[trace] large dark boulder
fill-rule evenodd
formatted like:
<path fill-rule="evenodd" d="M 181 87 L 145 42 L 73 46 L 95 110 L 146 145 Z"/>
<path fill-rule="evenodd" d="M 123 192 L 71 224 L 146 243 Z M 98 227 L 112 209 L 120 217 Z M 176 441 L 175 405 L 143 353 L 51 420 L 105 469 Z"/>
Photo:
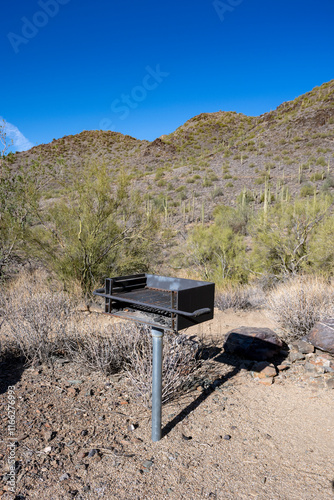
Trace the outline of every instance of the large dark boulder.
<path fill-rule="evenodd" d="M 317 348 L 330 353 L 334 355 L 334 319 L 330 318 L 322 321 L 321 322 L 317 322 L 313 328 L 307 336 L 307 340 L 311 343 Z"/>
<path fill-rule="evenodd" d="M 267 328 L 245 327 L 239 327 L 228 332 L 224 347 L 225 352 L 243 357 L 247 359 L 261 361 L 269 359 L 280 353 L 281 349 L 287 349 L 287 347 L 283 340 L 278 337 L 271 329 Z"/>

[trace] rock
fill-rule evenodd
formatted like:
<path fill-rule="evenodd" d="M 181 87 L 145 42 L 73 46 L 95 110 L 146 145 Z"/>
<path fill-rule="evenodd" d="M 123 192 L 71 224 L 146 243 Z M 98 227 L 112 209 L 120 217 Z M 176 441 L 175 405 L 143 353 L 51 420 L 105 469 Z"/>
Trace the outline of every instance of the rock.
<path fill-rule="evenodd" d="M 241 356 L 250 359 L 261 361 L 271 358 L 279 353 L 286 344 L 269 328 L 240 327 L 228 332 L 224 346 L 224 350 L 229 353 Z"/>
<path fill-rule="evenodd" d="M 42 433 L 44 440 L 48 442 L 55 438 L 55 437 L 57 434 L 57 432 L 50 430 L 44 430 Z"/>
<path fill-rule="evenodd" d="M 186 435 L 182 433 L 181 435 L 183 440 L 188 441 L 192 439 L 192 436 L 186 436 Z"/>
<path fill-rule="evenodd" d="M 50 453 L 52 449 L 50 446 L 48 447 L 47 447 L 42 451 L 45 453 Z"/>
<path fill-rule="evenodd" d="M 289 360 L 293 363 L 297 361 L 300 361 L 305 359 L 305 355 L 301 353 L 297 352 L 290 352 L 289 356 Z"/>
<path fill-rule="evenodd" d="M 90 458 L 97 454 L 98 454 L 99 449 L 98 451 L 98 449 L 93 449 L 89 451 L 88 456 Z"/>
<path fill-rule="evenodd" d="M 305 371 L 312 372 L 316 371 L 317 369 L 315 365 L 309 362 L 306 362 L 304 366 Z"/>
<path fill-rule="evenodd" d="M 229 434 L 223 436 L 225 437 L 222 439 L 226 440 L 230 440 L 231 439 L 231 435 L 227 435 Z"/>
<path fill-rule="evenodd" d="M 307 336 L 307 340 L 313 344 L 317 348 L 329 353 L 334 354 L 334 319 L 326 319 L 326 320 L 316 323 L 313 328 Z"/>
<path fill-rule="evenodd" d="M 74 397 L 79 393 L 79 389 L 74 387 L 70 387 L 67 392 L 67 395 L 73 397 Z"/>
<path fill-rule="evenodd" d="M 289 369 L 290 367 L 290 365 L 288 364 L 281 364 L 277 366 L 278 371 L 281 372 Z"/>
<path fill-rule="evenodd" d="M 145 460 L 143 463 L 143 467 L 146 469 L 150 469 L 148 468 L 152 467 L 153 463 L 153 460 Z"/>
<path fill-rule="evenodd" d="M 64 481 L 69 479 L 70 478 L 69 474 L 65 473 L 59 478 L 59 481 Z"/>
<path fill-rule="evenodd" d="M 297 350 L 299 352 L 303 354 L 306 354 L 313 353 L 315 349 L 314 350 L 314 346 L 310 343 L 303 340 L 298 340 L 294 342 L 292 342 L 292 344 L 293 348 Z"/>
<path fill-rule="evenodd" d="M 259 378 L 274 377 L 278 374 L 277 373 L 276 369 L 273 364 L 269 364 L 268 362 L 258 362 L 260 363 L 256 363 L 253 367 L 254 376 Z"/>
<path fill-rule="evenodd" d="M 332 389 L 334 389 L 334 377 L 330 377 L 332 378 L 328 379 L 326 383 L 327 387 L 327 388 Z"/>

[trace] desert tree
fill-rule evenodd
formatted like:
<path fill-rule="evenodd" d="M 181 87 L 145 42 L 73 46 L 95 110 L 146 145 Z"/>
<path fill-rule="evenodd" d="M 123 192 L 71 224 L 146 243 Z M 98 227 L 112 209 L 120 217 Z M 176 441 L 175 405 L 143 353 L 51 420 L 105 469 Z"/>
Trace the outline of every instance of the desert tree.
<path fill-rule="evenodd" d="M 61 195 L 54 199 L 36 206 L 36 225 L 30 229 L 29 240 L 33 253 L 55 272 L 66 286 L 71 283 L 79 283 L 84 295 L 89 295 L 93 287 L 105 277 L 117 273 L 146 271 L 152 261 L 154 241 L 158 223 L 154 214 L 147 215 L 139 193 L 130 189 L 128 176 L 122 170 L 115 181 L 109 174 L 106 165 L 95 162 L 88 162 L 79 170 L 65 164 L 57 171 L 55 180 L 61 188 Z"/>

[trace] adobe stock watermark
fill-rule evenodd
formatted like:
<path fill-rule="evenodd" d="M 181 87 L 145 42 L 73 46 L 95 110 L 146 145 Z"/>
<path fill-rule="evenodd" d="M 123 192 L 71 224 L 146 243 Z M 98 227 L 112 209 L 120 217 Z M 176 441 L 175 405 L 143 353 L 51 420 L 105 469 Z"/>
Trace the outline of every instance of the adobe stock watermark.
<path fill-rule="evenodd" d="M 5 475 L 8 488 L 6 489 L 15 494 L 16 480 L 16 469 L 15 465 L 16 459 L 16 415 L 15 404 L 16 400 L 15 395 L 15 386 L 9 386 L 8 389 L 7 398 L 8 402 L 7 406 L 8 422 L 7 426 L 8 434 L 8 439 L 9 443 L 7 444 L 8 452 L 8 456 L 7 460 L 9 468 L 9 472 Z"/>
<path fill-rule="evenodd" d="M 41 28 L 44 28 L 49 22 L 50 18 L 54 18 L 59 12 L 60 6 L 68 4 L 71 0 L 40 0 L 36 3 L 42 9 L 35 12 L 31 19 L 24 17 L 21 18 L 22 23 L 21 32 L 20 34 L 8 32 L 7 37 L 15 53 L 18 54 L 21 45 L 26 44 L 38 34 Z"/>
<path fill-rule="evenodd" d="M 129 94 L 121 94 L 120 98 L 114 99 L 111 105 L 111 111 L 116 114 L 118 114 L 120 120 L 125 120 L 130 115 L 131 111 L 137 108 L 141 102 L 145 100 L 150 92 L 157 89 L 162 82 L 171 74 L 160 70 L 160 64 L 157 64 L 154 70 L 151 66 L 145 66 L 146 73 L 140 85 L 134 86 Z M 100 121 L 100 128 L 112 130 L 116 126 L 110 118 L 105 118 Z"/>
<path fill-rule="evenodd" d="M 230 13 L 234 11 L 236 7 L 240 5 L 244 0 L 227 0 L 223 1 L 219 0 L 214 0 L 212 4 L 215 10 L 218 15 L 221 22 L 225 21 L 225 15 L 228 11 Z"/>

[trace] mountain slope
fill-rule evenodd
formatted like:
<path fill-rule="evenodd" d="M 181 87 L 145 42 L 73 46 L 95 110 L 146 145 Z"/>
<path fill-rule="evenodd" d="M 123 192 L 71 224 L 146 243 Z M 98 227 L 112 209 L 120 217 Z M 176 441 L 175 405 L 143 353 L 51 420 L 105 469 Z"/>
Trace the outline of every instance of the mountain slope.
<path fill-rule="evenodd" d="M 270 189 L 272 194 L 277 196 L 298 193 L 304 196 L 311 195 L 316 191 L 334 191 L 334 79 L 293 100 L 282 104 L 275 110 L 257 117 L 250 117 L 232 112 L 203 113 L 191 119 L 171 134 L 162 136 L 151 143 L 113 132 L 97 131 L 85 131 L 77 135 L 69 136 L 35 147 L 30 150 L 7 157 L 7 161 L 15 165 L 28 165 L 34 162 L 51 165 L 60 160 L 68 163 L 79 169 L 84 161 L 104 162 L 114 177 L 121 170 L 129 175 L 128 182 L 141 191 L 176 223 L 183 221 L 194 221 L 210 217 L 214 206 L 220 203 L 234 205 L 241 191 L 247 189 L 254 200 L 260 202 L 264 189 Z"/>

